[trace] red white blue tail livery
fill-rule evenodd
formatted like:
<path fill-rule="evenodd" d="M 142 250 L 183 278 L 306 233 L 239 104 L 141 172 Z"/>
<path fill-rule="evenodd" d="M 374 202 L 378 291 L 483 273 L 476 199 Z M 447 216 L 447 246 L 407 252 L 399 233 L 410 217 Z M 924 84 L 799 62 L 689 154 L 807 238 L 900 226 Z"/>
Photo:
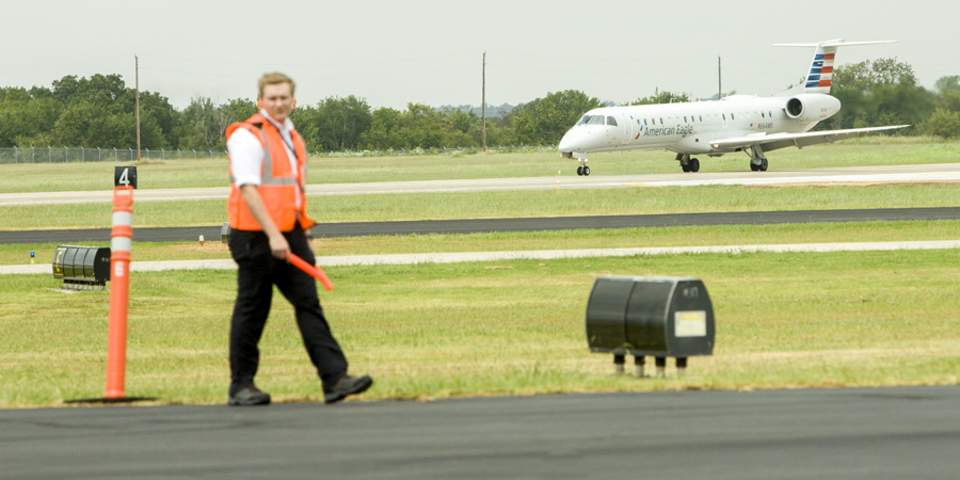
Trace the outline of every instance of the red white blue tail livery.
<path fill-rule="evenodd" d="M 797 43 L 775 44 L 773 46 L 790 47 L 816 47 L 814 57 L 803 82 L 803 91 L 809 93 L 822 93 L 829 94 L 832 83 L 835 59 L 838 47 L 894 43 L 894 41 L 876 41 L 844 42 L 841 38 L 817 43 Z"/>

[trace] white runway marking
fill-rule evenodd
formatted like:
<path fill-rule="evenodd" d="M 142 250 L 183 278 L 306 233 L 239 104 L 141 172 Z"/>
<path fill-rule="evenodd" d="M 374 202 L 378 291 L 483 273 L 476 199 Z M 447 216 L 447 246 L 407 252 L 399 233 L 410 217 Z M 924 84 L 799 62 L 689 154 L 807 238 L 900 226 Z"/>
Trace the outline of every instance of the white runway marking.
<path fill-rule="evenodd" d="M 327 196 L 377 194 L 500 191 L 519 190 L 582 189 L 645 187 L 672 187 L 722 185 L 764 186 L 809 184 L 813 185 L 846 184 L 960 182 L 960 163 L 933 164 L 830 168 L 787 172 L 737 172 L 682 174 L 663 174 L 579 177 L 574 175 L 535 177 L 457 180 L 443 180 L 306 185 L 307 194 L 313 196 Z M 108 203 L 112 201 L 112 191 L 8 193 L 0 194 L 0 206 L 21 205 L 88 203 Z M 229 191 L 226 187 L 159 189 L 141 189 L 136 192 L 136 202 L 186 200 L 225 200 Z"/>
<path fill-rule="evenodd" d="M 477 262 L 526 259 L 551 260 L 572 258 L 625 257 L 643 255 L 718 254 L 767 253 L 811 253 L 865 251 L 919 250 L 954 249 L 960 248 L 960 240 L 943 240 L 939 241 L 818 243 L 751 245 L 615 248 L 599 249 L 537 250 L 522 251 L 472 252 L 368 255 L 317 257 L 317 263 L 323 266 L 386 265 L 435 264 L 442 263 Z M 237 265 L 230 259 L 213 259 L 207 260 L 153 261 L 132 262 L 131 266 L 133 271 L 197 270 L 202 269 L 235 269 Z M 0 266 L 0 274 L 52 274 L 52 265 L 35 265 L 10 265 Z"/>

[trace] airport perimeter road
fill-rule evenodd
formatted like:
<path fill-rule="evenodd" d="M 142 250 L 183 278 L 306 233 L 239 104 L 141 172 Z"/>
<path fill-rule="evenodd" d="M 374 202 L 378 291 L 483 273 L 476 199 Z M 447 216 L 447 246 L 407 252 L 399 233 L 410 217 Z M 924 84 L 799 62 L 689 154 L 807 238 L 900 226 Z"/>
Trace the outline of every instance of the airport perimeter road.
<path fill-rule="evenodd" d="M 393 182 L 326 184 L 311 184 L 306 187 L 308 195 L 339 195 L 489 191 L 508 190 L 581 189 L 674 186 L 735 185 L 858 184 L 960 182 L 960 163 L 951 163 L 814 169 L 789 172 L 747 172 L 654 174 L 621 176 L 596 175 L 581 177 L 571 174 L 543 177 L 498 178 L 490 179 L 409 181 Z M 112 201 L 112 190 L 101 191 L 6 193 L 0 195 L 0 206 L 41 204 L 108 203 Z M 226 199 L 228 191 L 226 187 L 170 189 L 149 189 L 145 179 L 141 179 L 141 187 L 136 194 L 136 202 L 188 200 Z"/>
<path fill-rule="evenodd" d="M 333 406 L 298 404 L 246 409 L 221 407 L 96 408 L 0 411 L 0 478 L 21 479 L 50 478 L 118 479 L 123 478 L 363 478 L 422 479 L 555 478 L 746 479 L 957 479 L 960 472 L 960 387 L 820 390 L 574 395 L 456 400 L 432 403 L 394 402 L 352 403 Z"/>
<path fill-rule="evenodd" d="M 311 235 L 318 238 L 348 237 L 378 235 L 403 235 L 418 234 L 504 232 L 682 226 L 724 225 L 753 225 L 801 223 L 928 220 L 960 220 L 960 207 L 929 207 L 924 208 L 850 209 L 753 212 L 720 212 L 665 214 L 479 219 L 328 223 L 320 224 L 312 229 Z M 111 233 L 109 228 L 96 229 L 72 229 L 17 231 L 0 231 L 0 244 L 15 243 L 109 241 Z M 197 226 L 193 227 L 147 227 L 135 229 L 135 240 L 155 242 L 178 241 L 196 241 L 201 234 L 208 241 L 219 241 L 221 237 L 221 226 Z"/>

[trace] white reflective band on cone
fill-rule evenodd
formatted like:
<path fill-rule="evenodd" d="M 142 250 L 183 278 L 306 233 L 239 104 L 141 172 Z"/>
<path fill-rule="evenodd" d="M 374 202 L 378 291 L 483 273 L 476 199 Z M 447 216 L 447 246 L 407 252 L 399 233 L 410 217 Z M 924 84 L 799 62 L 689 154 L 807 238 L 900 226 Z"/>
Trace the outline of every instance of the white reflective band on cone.
<path fill-rule="evenodd" d="M 132 225 L 132 212 L 118 211 L 112 213 L 112 225 Z"/>
<path fill-rule="evenodd" d="M 132 241 L 130 238 L 124 237 L 113 237 L 111 240 L 111 251 L 123 251 L 127 252 L 131 251 Z"/>

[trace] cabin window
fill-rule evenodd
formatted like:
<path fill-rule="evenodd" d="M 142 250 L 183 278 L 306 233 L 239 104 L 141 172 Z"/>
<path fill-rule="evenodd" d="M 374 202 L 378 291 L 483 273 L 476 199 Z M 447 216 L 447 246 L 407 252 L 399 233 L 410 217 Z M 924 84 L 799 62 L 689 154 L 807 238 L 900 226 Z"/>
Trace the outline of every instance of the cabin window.
<path fill-rule="evenodd" d="M 723 119 L 725 122 L 726 118 L 725 114 L 722 114 Z"/>
<path fill-rule="evenodd" d="M 661 125 L 663 125 L 664 124 L 663 119 L 661 116 L 659 119 Z"/>
<path fill-rule="evenodd" d="M 687 118 L 685 115 L 683 118 L 684 123 L 687 123 Z"/>
<path fill-rule="evenodd" d="M 699 120 L 702 124 L 703 121 L 702 116 L 703 115 L 699 116 Z"/>
<path fill-rule="evenodd" d="M 643 123 L 646 127 L 647 123 L 647 119 L 643 119 Z"/>
<path fill-rule="evenodd" d="M 772 112 L 768 112 L 769 117 L 772 118 L 773 116 Z"/>
<path fill-rule="evenodd" d="M 733 113 L 731 113 L 731 120 L 735 120 L 735 117 Z"/>
<path fill-rule="evenodd" d="M 765 118 L 765 113 L 763 112 L 761 112 L 761 117 L 764 118 Z"/>
<path fill-rule="evenodd" d="M 618 125 L 615 118 L 611 116 L 607 116 L 606 119 L 606 125 L 613 126 L 618 126 Z"/>

